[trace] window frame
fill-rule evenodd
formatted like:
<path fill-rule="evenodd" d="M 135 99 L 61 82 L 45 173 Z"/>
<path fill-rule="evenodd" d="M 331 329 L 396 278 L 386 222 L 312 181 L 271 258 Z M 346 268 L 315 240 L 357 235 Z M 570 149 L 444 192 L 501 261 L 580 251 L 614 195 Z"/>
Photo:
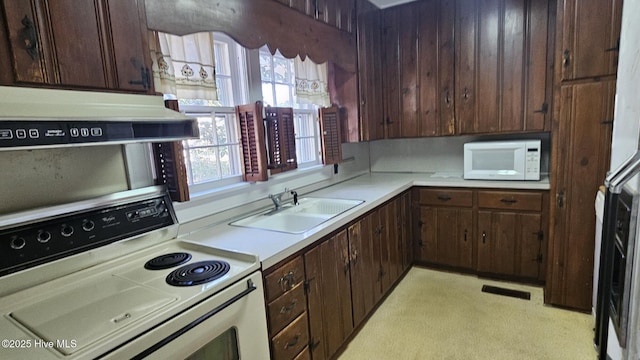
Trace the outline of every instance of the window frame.
<path fill-rule="evenodd" d="M 232 100 L 236 103 L 231 106 L 220 105 L 210 106 L 180 104 L 180 111 L 186 115 L 198 115 L 215 117 L 214 113 L 235 114 L 235 105 L 250 103 L 250 99 L 263 100 L 261 71 L 260 66 L 260 49 L 247 49 L 236 43 L 233 39 L 222 33 L 215 33 L 214 41 L 225 43 L 229 52 L 228 56 L 230 68 L 231 79 L 240 79 L 240 81 L 234 81 L 232 89 Z M 322 160 L 321 137 L 317 105 L 303 105 L 303 108 L 293 107 L 294 116 L 302 115 L 310 117 L 311 125 L 313 129 L 313 136 L 307 135 L 299 137 L 297 128 L 295 129 L 296 151 L 300 155 L 298 144 L 305 139 L 313 137 L 315 149 L 314 153 L 315 159 L 310 161 L 298 162 L 298 168 L 294 170 L 280 174 L 271 175 L 269 179 L 285 178 L 298 171 L 308 171 L 314 168 L 323 168 Z M 214 192 L 243 183 L 242 174 L 238 174 L 214 180 L 188 184 L 189 190 L 192 197 Z M 295 78 L 291 78 L 290 93 L 291 100 L 295 106 Z M 185 163 L 191 166 L 188 152 L 190 148 L 187 141 L 183 141 L 185 156 Z M 238 158 L 239 169 L 241 169 L 242 158 Z M 292 76 L 294 69 L 291 63 Z M 288 61 L 294 60 L 282 57 Z M 187 176 L 191 180 L 193 176 Z"/>

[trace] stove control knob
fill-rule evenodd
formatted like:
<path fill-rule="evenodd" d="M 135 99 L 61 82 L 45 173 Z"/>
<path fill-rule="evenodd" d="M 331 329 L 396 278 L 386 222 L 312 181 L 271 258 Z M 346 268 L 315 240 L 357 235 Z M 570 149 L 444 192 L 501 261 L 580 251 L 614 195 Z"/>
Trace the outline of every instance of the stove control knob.
<path fill-rule="evenodd" d="M 61 230 L 61 235 L 65 237 L 67 237 L 71 236 L 74 232 L 74 230 L 72 226 L 68 225 L 64 224 L 66 225 L 62 225 Z"/>
<path fill-rule="evenodd" d="M 26 243 L 25 239 L 21 237 L 15 237 L 11 240 L 10 244 L 11 248 L 15 250 L 19 250 L 25 247 Z"/>
<path fill-rule="evenodd" d="M 84 219 L 82 225 L 83 230 L 88 232 L 93 230 L 95 228 L 95 224 L 92 220 Z"/>
<path fill-rule="evenodd" d="M 38 242 L 43 243 L 47 243 L 52 237 L 51 233 L 47 231 L 39 231 L 36 238 L 37 238 Z"/>

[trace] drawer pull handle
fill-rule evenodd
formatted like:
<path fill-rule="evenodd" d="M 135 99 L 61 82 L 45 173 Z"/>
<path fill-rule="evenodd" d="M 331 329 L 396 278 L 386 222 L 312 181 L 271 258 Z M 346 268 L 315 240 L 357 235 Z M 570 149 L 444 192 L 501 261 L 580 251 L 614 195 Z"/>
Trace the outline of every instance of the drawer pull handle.
<path fill-rule="evenodd" d="M 294 279 L 295 273 L 292 269 L 287 274 L 282 276 L 278 281 L 282 290 L 285 291 L 294 287 L 295 285 Z"/>
<path fill-rule="evenodd" d="M 468 230 L 466 228 L 464 231 L 464 242 L 468 242 L 467 241 Z"/>
<path fill-rule="evenodd" d="M 451 197 L 447 195 L 438 195 L 437 198 L 442 201 L 447 201 L 451 200 Z"/>
<path fill-rule="evenodd" d="M 290 304 L 282 307 L 280 311 L 281 314 L 287 313 L 292 311 L 295 307 L 297 304 L 297 300 L 293 300 Z"/>
<path fill-rule="evenodd" d="M 515 199 L 501 199 L 500 201 L 506 204 L 512 204 L 517 203 L 517 200 Z"/>
<path fill-rule="evenodd" d="M 294 346 L 298 343 L 300 336 L 300 334 L 297 334 L 292 340 L 286 343 L 285 344 L 284 348 L 287 349 Z"/>

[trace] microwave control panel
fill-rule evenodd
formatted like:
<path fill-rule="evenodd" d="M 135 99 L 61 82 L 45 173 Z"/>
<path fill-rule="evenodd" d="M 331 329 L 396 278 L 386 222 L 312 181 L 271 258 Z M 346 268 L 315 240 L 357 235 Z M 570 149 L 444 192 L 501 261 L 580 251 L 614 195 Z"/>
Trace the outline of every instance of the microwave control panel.
<path fill-rule="evenodd" d="M 541 141 L 532 141 L 526 143 L 525 153 L 525 180 L 540 180 L 540 173 Z"/>

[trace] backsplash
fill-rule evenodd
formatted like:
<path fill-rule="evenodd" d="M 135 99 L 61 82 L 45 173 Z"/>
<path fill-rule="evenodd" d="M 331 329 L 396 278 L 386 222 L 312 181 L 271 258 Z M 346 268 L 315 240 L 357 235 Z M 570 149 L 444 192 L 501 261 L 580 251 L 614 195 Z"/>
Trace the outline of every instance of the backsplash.
<path fill-rule="evenodd" d="M 0 167 L 2 171 L 0 178 L 0 215 L 47 206 L 61 204 L 90 198 L 129 189 L 121 145 L 111 145 L 109 146 L 91 146 L 76 148 L 70 148 L 6 151 L 0 152 Z"/>
<path fill-rule="evenodd" d="M 374 141 L 370 143 L 371 172 L 441 172 L 462 173 L 464 165 L 463 152 L 464 143 L 474 141 L 518 140 L 523 139 L 542 139 L 541 173 L 549 174 L 550 141 L 548 133 L 535 133 L 533 134 L 503 135 L 497 136 L 459 136 L 424 138 L 393 139 Z"/>

